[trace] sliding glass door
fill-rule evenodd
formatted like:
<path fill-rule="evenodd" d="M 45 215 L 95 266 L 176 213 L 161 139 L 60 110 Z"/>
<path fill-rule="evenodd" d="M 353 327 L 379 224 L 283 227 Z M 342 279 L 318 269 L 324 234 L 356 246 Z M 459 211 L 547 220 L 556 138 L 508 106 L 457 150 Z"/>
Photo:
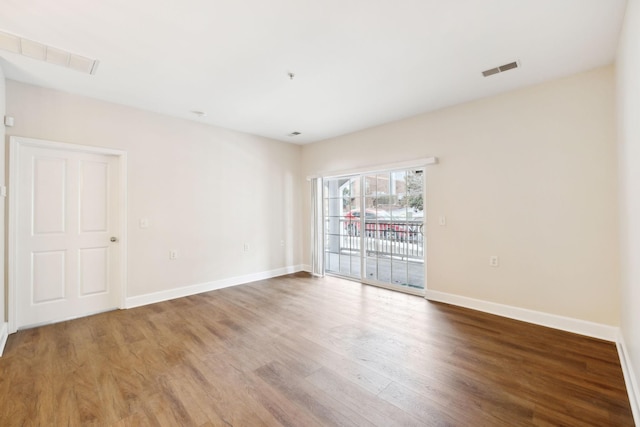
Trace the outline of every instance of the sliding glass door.
<path fill-rule="evenodd" d="M 360 280 L 364 282 L 419 293 L 424 290 L 425 274 L 424 251 L 425 247 L 424 230 L 424 174 L 422 169 L 403 169 L 325 179 L 323 192 L 325 223 L 325 270 L 329 273 Z"/>
<path fill-rule="evenodd" d="M 342 276 L 359 279 L 361 278 L 361 267 L 360 238 L 353 232 L 352 228 L 357 226 L 357 221 L 353 221 L 352 212 L 359 212 L 360 200 L 360 176 L 349 176 L 324 180 L 324 191 L 325 245 L 325 271 Z"/>

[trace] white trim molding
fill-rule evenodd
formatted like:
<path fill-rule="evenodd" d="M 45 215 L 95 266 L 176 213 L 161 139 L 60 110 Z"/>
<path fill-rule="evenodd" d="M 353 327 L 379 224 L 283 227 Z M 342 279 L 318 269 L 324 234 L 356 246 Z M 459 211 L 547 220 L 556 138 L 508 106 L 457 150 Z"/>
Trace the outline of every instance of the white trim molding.
<path fill-rule="evenodd" d="M 567 317 L 497 303 L 431 290 L 425 290 L 425 298 L 431 301 L 441 302 L 472 309 L 504 317 L 565 331 L 613 342 L 617 341 L 619 333 L 618 327 Z"/>
<path fill-rule="evenodd" d="M 307 176 L 307 180 L 320 177 L 325 178 L 339 177 L 343 176 L 359 174 L 376 173 L 376 172 L 400 169 L 405 169 L 420 168 L 428 165 L 437 164 L 440 160 L 436 157 L 427 157 L 429 158 L 424 158 L 406 161 L 385 164 L 379 165 L 334 171 L 326 171 L 313 175 Z"/>
<path fill-rule="evenodd" d="M 629 357 L 629 353 L 622 333 L 620 333 L 616 342 L 616 344 L 620 360 L 625 383 L 635 424 L 640 426 L 640 390 L 631 361 Z"/>
<path fill-rule="evenodd" d="M 143 295 L 130 297 L 126 298 L 125 307 L 128 309 L 146 305 L 170 300 L 197 294 L 248 283 L 303 271 L 305 271 L 303 265 L 296 265 L 268 271 L 239 276 L 198 284 L 165 290 Z"/>
<path fill-rule="evenodd" d="M 8 337 L 8 323 L 6 322 L 2 322 L 4 323 L 0 323 L 0 357 L 2 356 Z"/>

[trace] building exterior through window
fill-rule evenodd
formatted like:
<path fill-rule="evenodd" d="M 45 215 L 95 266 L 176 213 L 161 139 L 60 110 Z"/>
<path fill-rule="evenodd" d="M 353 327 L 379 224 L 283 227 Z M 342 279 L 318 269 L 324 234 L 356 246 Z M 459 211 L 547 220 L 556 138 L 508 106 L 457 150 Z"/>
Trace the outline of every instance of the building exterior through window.
<path fill-rule="evenodd" d="M 324 180 L 323 203 L 325 272 L 355 279 L 368 283 L 396 288 L 414 293 L 424 292 L 425 279 L 424 174 L 423 169 L 404 169 L 329 178 Z"/>

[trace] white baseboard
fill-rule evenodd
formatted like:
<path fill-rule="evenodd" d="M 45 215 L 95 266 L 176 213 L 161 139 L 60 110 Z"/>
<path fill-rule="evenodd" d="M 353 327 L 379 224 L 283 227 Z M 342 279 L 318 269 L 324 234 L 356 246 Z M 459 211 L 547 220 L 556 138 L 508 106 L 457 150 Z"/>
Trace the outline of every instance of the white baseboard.
<path fill-rule="evenodd" d="M 612 326 L 532 310 L 490 302 L 432 290 L 425 290 L 425 298 L 429 300 L 446 303 L 476 310 L 509 318 L 591 337 L 613 342 L 618 341 L 619 328 Z"/>
<path fill-rule="evenodd" d="M 0 356 L 2 356 L 8 337 L 8 323 L 4 322 L 0 324 Z"/>
<path fill-rule="evenodd" d="M 632 411 L 635 424 L 640 426 L 640 389 L 638 385 L 632 363 L 629 357 L 629 353 L 625 343 L 623 335 L 620 333 L 616 342 L 621 365 L 627 390 Z"/>
<path fill-rule="evenodd" d="M 215 290 L 238 285 L 303 271 L 303 265 L 296 265 L 268 271 L 233 277 L 210 282 L 176 288 L 133 297 L 127 297 L 125 301 L 125 308 L 132 308 L 155 303 Z"/>
<path fill-rule="evenodd" d="M 312 273 L 312 266 L 310 265 L 303 264 L 301 267 L 301 271 L 308 272 L 308 273 Z"/>

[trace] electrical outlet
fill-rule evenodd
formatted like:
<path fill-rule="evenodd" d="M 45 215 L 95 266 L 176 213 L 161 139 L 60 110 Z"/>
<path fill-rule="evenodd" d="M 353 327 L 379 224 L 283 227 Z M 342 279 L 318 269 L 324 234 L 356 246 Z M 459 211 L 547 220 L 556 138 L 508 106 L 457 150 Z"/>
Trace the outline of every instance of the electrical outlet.
<path fill-rule="evenodd" d="M 139 228 L 144 229 L 148 228 L 149 226 L 149 219 L 145 217 L 144 218 L 140 218 L 139 223 Z"/>
<path fill-rule="evenodd" d="M 244 252 L 248 252 L 250 250 L 250 246 L 249 243 L 244 243 L 243 248 Z"/>
<path fill-rule="evenodd" d="M 280 246 L 283 247 L 285 246 L 285 240 L 281 240 L 280 242 Z"/>
<path fill-rule="evenodd" d="M 497 256 L 490 256 L 489 259 L 489 265 L 493 267 L 499 267 L 499 257 Z"/>
<path fill-rule="evenodd" d="M 174 260 L 178 258 L 178 251 L 176 250 L 171 250 L 169 254 L 169 258 L 170 260 Z"/>
<path fill-rule="evenodd" d="M 442 226 L 446 226 L 446 216 L 443 215 L 439 217 L 439 225 Z"/>

